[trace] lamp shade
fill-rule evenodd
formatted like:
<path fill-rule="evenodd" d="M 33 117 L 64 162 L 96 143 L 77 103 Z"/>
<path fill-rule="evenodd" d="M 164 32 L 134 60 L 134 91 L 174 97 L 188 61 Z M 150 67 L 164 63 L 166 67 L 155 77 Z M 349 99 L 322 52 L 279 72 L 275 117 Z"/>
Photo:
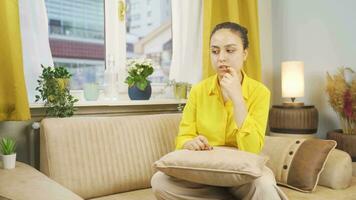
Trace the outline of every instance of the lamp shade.
<path fill-rule="evenodd" d="M 287 62 L 282 62 L 281 68 L 282 90 L 282 97 L 289 98 L 303 97 L 304 95 L 304 63 L 300 61 L 285 61 Z"/>

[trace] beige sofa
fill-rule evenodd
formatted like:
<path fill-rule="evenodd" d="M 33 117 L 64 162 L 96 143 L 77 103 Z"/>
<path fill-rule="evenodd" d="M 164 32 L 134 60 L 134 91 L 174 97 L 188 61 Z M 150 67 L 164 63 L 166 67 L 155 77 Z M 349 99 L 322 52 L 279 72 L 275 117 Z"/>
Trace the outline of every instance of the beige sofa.
<path fill-rule="evenodd" d="M 41 124 L 40 147 L 40 172 L 25 164 L 18 162 L 16 168 L 12 170 L 0 170 L 0 199 L 27 200 L 77 200 L 84 199 L 107 200 L 151 200 L 155 199 L 150 188 L 150 179 L 154 171 L 152 167 L 153 162 L 174 149 L 174 139 L 178 131 L 178 127 L 181 116 L 180 114 L 161 114 L 157 115 L 126 116 L 112 117 L 91 117 L 55 119 L 44 119 Z M 356 177 L 353 177 L 351 186 L 343 190 L 335 190 L 318 185 L 316 192 L 309 194 L 296 191 L 282 187 L 291 200 L 304 199 L 322 200 L 333 199 L 344 200 L 356 199 Z"/>

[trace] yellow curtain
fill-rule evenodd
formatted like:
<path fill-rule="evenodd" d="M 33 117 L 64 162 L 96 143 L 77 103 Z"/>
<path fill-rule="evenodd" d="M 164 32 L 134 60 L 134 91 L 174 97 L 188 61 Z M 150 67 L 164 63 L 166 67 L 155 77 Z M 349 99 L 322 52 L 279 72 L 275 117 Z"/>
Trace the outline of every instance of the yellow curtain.
<path fill-rule="evenodd" d="M 0 37 L 1 44 L 0 53 L 0 121 L 11 120 L 25 120 L 30 119 L 30 114 L 26 89 L 23 70 L 22 51 L 20 29 L 18 0 L 0 0 L 0 28 L 1 26 Z"/>
<path fill-rule="evenodd" d="M 247 60 L 244 66 L 244 69 L 247 74 L 254 79 L 260 81 L 261 79 L 261 65 L 260 56 L 259 39 L 258 16 L 258 9 L 257 0 L 204 0 L 203 5 L 204 5 L 203 22 L 203 78 L 207 78 L 216 72 L 212 67 L 210 59 L 209 45 L 210 39 L 210 34 L 214 26 L 222 22 L 230 21 L 240 24 L 248 29 L 249 45 L 249 52 Z"/>

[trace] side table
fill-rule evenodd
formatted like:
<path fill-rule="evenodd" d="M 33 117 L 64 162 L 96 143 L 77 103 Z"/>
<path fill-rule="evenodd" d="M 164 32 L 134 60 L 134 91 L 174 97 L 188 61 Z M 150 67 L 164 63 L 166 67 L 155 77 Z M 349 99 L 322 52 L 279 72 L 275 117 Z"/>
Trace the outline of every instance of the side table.
<path fill-rule="evenodd" d="M 317 131 L 318 125 L 318 111 L 314 106 L 310 105 L 293 106 L 279 105 L 273 105 L 269 112 L 269 120 L 270 136 L 281 136 L 294 137 L 307 138 L 311 138 L 315 137 Z"/>

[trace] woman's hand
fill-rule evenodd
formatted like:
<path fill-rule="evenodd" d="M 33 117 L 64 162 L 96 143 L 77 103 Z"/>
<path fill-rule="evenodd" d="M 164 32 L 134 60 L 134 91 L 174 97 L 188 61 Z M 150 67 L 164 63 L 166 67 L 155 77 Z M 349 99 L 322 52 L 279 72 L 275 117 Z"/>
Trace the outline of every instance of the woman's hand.
<path fill-rule="evenodd" d="M 241 81 L 242 78 L 240 73 L 239 75 L 233 68 L 229 67 L 229 72 L 224 74 L 224 75 L 220 82 L 221 87 L 224 98 L 226 100 L 227 97 L 232 100 L 236 99 L 238 96 L 242 96 Z"/>
<path fill-rule="evenodd" d="M 184 149 L 192 150 L 196 151 L 205 150 L 212 150 L 213 148 L 213 147 L 209 145 L 207 138 L 201 135 L 200 135 L 196 137 L 195 138 L 184 143 L 183 148 Z"/>

